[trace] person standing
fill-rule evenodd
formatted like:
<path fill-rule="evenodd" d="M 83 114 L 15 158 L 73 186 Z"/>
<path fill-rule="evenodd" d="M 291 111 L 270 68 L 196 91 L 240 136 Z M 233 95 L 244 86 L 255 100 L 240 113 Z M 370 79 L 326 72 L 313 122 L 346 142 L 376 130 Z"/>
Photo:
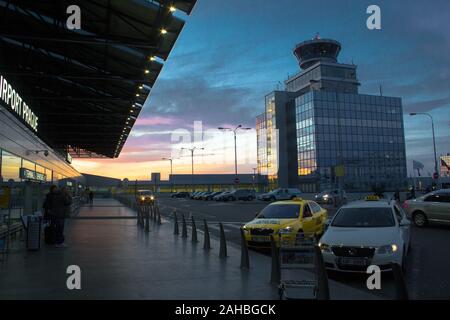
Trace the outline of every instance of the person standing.
<path fill-rule="evenodd" d="M 49 192 L 46 196 L 42 207 L 44 212 L 43 215 L 43 219 L 48 221 L 52 220 L 52 211 L 51 209 L 53 198 L 57 192 L 57 187 L 56 185 L 52 185 Z"/>
<path fill-rule="evenodd" d="M 90 191 L 89 194 L 89 201 L 90 205 L 93 205 L 94 194 L 93 191 Z"/>
<path fill-rule="evenodd" d="M 72 202 L 72 198 L 64 186 L 61 190 L 56 192 L 52 199 L 51 205 L 52 211 L 52 220 L 51 224 L 55 229 L 55 247 L 66 247 L 65 240 L 64 231 L 65 219 L 70 213 L 70 207 Z"/>

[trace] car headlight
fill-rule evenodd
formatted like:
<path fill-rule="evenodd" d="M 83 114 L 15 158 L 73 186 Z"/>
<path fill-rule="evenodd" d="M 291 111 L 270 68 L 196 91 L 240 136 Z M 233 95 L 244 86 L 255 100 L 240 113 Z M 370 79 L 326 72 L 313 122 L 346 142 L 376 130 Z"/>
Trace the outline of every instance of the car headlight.
<path fill-rule="evenodd" d="M 279 234 L 289 234 L 293 232 L 293 231 L 292 227 L 287 227 L 279 229 Z"/>
<path fill-rule="evenodd" d="M 321 250 L 321 251 L 326 252 L 331 252 L 331 249 L 329 245 L 324 243 L 319 243 L 318 245 Z"/>
<path fill-rule="evenodd" d="M 398 249 L 398 248 L 396 244 L 391 244 L 393 245 L 388 245 L 380 246 L 377 251 L 378 254 L 391 254 L 395 253 Z"/>
<path fill-rule="evenodd" d="M 146 199 L 145 198 L 143 195 L 141 198 L 142 201 Z"/>
<path fill-rule="evenodd" d="M 150 200 L 154 200 L 155 199 L 154 196 L 150 196 Z"/>

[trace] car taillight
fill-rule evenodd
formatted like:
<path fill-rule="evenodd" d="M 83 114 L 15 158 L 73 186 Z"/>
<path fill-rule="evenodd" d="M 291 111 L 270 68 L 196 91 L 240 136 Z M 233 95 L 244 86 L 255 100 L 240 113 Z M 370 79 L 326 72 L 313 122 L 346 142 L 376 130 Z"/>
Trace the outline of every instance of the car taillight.
<path fill-rule="evenodd" d="M 408 204 L 405 200 L 402 205 L 403 208 L 406 209 L 408 208 Z"/>

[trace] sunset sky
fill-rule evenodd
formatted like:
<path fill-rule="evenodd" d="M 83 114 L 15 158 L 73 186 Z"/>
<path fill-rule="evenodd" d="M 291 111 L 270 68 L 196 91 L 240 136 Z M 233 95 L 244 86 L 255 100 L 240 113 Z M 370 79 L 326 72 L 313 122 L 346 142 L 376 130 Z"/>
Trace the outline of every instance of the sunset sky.
<path fill-rule="evenodd" d="M 438 154 L 450 153 L 450 31 L 450 0 L 418 1 L 317 0 L 313 1 L 297 0 L 199 0 L 190 17 L 186 17 L 186 25 L 146 103 L 118 159 L 74 160 L 74 166 L 81 172 L 121 178 L 148 179 L 151 172 L 161 172 L 163 179 L 167 179 L 170 169 L 169 161 L 161 161 L 162 157 L 174 157 L 174 173 L 191 173 L 190 152 L 180 152 L 181 147 L 204 147 L 195 152 L 195 173 L 234 173 L 233 135 L 216 131 L 217 126 L 233 126 L 240 125 L 255 128 L 255 116 L 263 112 L 265 95 L 274 90 L 290 75 L 299 72 L 299 67 L 291 51 L 297 43 L 312 38 L 318 32 L 322 38 L 336 39 L 342 43 L 340 62 L 358 64 L 358 77 L 361 84 L 360 93 L 379 94 L 379 85 L 383 86 L 383 95 L 403 97 L 407 159 L 410 173 L 412 159 L 425 163 L 424 173 L 433 172 L 433 154 L 430 121 L 424 117 L 410 117 L 408 112 L 430 112 L 435 120 Z M 239 173 L 251 173 L 256 164 L 256 131 L 240 131 L 238 139 Z M 366 7 L 377 3 L 382 9 L 382 30 L 372 32 L 366 28 Z"/>

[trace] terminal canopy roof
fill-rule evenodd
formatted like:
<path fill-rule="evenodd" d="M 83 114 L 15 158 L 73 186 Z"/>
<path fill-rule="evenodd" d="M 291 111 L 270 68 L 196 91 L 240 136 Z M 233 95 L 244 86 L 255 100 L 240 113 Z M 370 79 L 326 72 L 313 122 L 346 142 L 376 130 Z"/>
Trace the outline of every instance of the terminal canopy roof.
<path fill-rule="evenodd" d="M 173 9 L 189 15 L 197 0 L 38 0 L 0 0 L 0 72 L 20 93 L 22 98 L 39 118 L 38 136 L 55 149 L 64 152 L 69 152 L 76 157 L 108 157 L 113 158 L 118 156 L 137 118 L 144 103 L 175 43 L 184 25 L 184 21 L 177 17 L 184 14 L 174 14 Z M 66 23 L 75 11 L 70 11 L 72 4 L 80 8 L 81 29 L 70 30 Z"/>

